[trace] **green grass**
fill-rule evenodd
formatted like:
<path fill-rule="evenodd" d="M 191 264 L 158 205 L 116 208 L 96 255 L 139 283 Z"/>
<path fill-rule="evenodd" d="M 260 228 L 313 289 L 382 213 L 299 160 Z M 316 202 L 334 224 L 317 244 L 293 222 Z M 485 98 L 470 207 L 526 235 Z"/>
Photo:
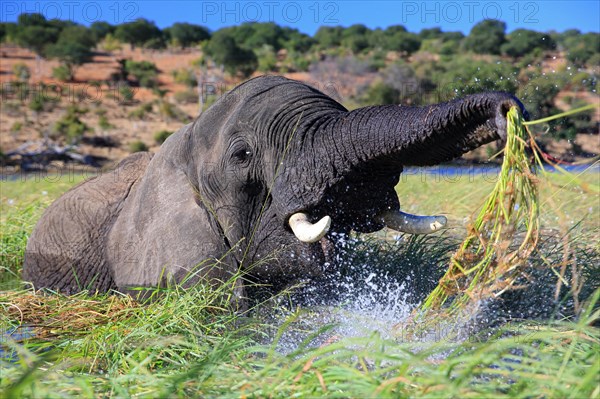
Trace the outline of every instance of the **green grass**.
<path fill-rule="evenodd" d="M 73 296 L 45 295 L 22 288 L 18 277 L 26 240 L 37 219 L 54 198 L 83 178 L 33 181 L 1 182 L 1 256 L 0 330 L 7 331 L 22 324 L 35 328 L 36 337 L 15 341 L 3 334 L 0 387 L 2 397 L 277 397 L 429 397 L 600 398 L 598 374 L 600 336 L 598 303 L 600 270 L 598 194 L 593 191 L 598 182 L 599 174 L 582 175 L 588 191 L 558 175 L 552 175 L 553 186 L 542 188 L 541 199 L 553 198 L 541 209 L 544 229 L 538 250 L 531 260 L 532 289 L 508 292 L 504 300 L 491 305 L 493 321 L 458 338 L 448 334 L 431 341 L 415 339 L 409 324 L 399 324 L 382 335 L 375 330 L 358 336 L 344 336 L 336 326 L 310 316 L 349 311 L 343 307 L 336 309 L 297 307 L 286 293 L 242 316 L 231 310 L 230 282 L 217 291 L 201 286 L 186 290 L 171 286 L 142 305 L 121 294 L 91 297 L 85 293 Z M 373 272 L 407 281 L 413 295 L 408 302 L 417 303 L 433 288 L 464 233 L 463 219 L 475 212 L 495 181 L 478 176 L 438 179 L 430 175 L 404 176 L 398 189 L 403 209 L 416 213 L 446 213 L 454 227 L 440 235 L 411 238 L 383 232 L 348 246 L 348 267 L 340 272 L 341 281 L 362 282 Z M 533 289 L 544 293 L 543 299 L 553 302 L 549 313 L 554 321 L 516 321 L 529 315 L 515 315 L 515 306 L 522 303 L 523 311 L 540 306 Z M 572 290 L 573 274 L 586 281 L 577 294 L 577 306 Z M 564 281 L 558 299 L 554 300 L 556 281 L 562 271 Z M 295 345 L 282 351 L 282 342 L 292 335 Z"/>
<path fill-rule="evenodd" d="M 448 217 L 450 226 L 457 229 L 464 228 L 464 219 L 473 215 L 483 203 L 484 199 L 492 190 L 497 180 L 497 172 L 491 171 L 485 174 L 470 174 L 455 176 L 418 172 L 408 175 L 402 175 L 397 189 L 402 209 L 409 213 L 432 214 L 443 214 Z M 559 220 L 564 218 L 564 222 L 571 226 L 583 220 L 586 228 L 599 230 L 600 222 L 600 208 L 598 201 L 600 186 L 600 173 L 585 173 L 579 176 L 578 181 L 573 181 L 572 177 L 563 175 L 559 173 L 551 173 L 549 184 L 543 184 L 540 188 L 540 197 L 541 219 L 542 227 L 549 228 L 559 228 Z"/>
<path fill-rule="evenodd" d="M 272 343 L 264 343 L 263 331 L 267 329 L 259 320 L 232 315 L 221 296 L 199 287 L 185 291 L 174 288 L 163 292 L 161 297 L 147 305 L 138 305 L 127 299 L 100 297 L 93 301 L 82 295 L 69 298 L 56 296 L 40 299 L 49 308 L 61 309 L 85 306 L 89 314 L 80 311 L 79 318 L 91 317 L 89 330 L 69 330 L 70 321 L 57 313 L 46 314 L 47 320 L 54 320 L 52 340 L 36 339 L 23 346 L 7 339 L 2 346 L 19 360 L 1 360 L 3 376 L 0 386 L 6 398 L 35 397 L 277 397 L 440 397 L 473 398 L 502 396 L 520 398 L 540 397 L 577 398 L 598 396 L 597 367 L 600 357 L 597 348 L 600 343 L 600 333 L 592 324 L 598 322 L 598 312 L 585 311 L 577 323 L 527 324 L 509 324 L 495 331 L 491 338 L 485 334 L 475 335 L 463 342 L 442 341 L 425 343 L 382 337 L 376 333 L 363 337 L 337 338 L 329 328 L 316 326 L 296 349 L 286 353 L 277 350 L 277 342 L 284 332 L 294 328 L 299 318 L 299 314 L 291 314 L 277 332 Z M 325 342 L 320 345 L 310 345 L 316 337 Z M 593 300 L 598 301 L 599 290 Z"/>
<path fill-rule="evenodd" d="M 19 277 L 27 240 L 37 221 L 45 209 L 59 196 L 77 183 L 85 179 L 85 175 L 61 174 L 45 176 L 33 175 L 29 177 L 20 177 L 15 181 L 0 181 L 0 290 L 15 288 L 19 283 Z"/>

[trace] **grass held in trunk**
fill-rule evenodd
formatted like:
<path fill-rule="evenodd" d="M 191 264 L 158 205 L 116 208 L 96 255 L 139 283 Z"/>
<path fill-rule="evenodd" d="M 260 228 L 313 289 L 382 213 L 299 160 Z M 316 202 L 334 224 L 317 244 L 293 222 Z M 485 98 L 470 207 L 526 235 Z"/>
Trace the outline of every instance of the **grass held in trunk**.
<path fill-rule="evenodd" d="M 540 179 L 534 173 L 536 166 L 543 170 L 540 151 L 526 125 L 545 122 L 548 118 L 532 122 L 525 122 L 518 108 L 512 106 L 507 115 L 507 136 L 503 162 L 497 181 L 492 191 L 487 197 L 483 206 L 469 227 L 467 237 L 451 258 L 449 268 L 436 287 L 422 304 L 421 309 L 424 313 L 439 308 L 450 302 L 447 311 L 455 315 L 469 304 L 476 304 L 479 300 L 500 295 L 506 290 L 514 286 L 517 279 L 522 273 L 528 258 L 536 248 L 540 227 L 540 199 L 538 193 Z M 585 107 L 552 117 L 561 117 L 590 108 Z M 533 155 L 528 153 L 528 147 Z"/>

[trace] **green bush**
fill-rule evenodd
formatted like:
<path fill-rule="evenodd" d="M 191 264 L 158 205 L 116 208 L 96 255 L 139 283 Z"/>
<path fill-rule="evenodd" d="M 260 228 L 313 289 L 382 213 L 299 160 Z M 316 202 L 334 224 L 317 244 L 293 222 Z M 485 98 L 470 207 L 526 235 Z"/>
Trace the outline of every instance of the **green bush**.
<path fill-rule="evenodd" d="M 175 82 L 181 84 L 185 85 L 190 88 L 194 88 L 197 84 L 197 80 L 194 74 L 191 70 L 187 69 L 179 69 L 172 72 L 173 77 Z"/>
<path fill-rule="evenodd" d="M 593 76 L 585 72 L 581 71 L 573 75 L 570 81 L 571 90 L 575 91 L 579 91 L 586 90 L 593 91 L 596 85 L 596 81 Z"/>
<path fill-rule="evenodd" d="M 111 53 L 116 51 L 120 51 L 122 48 L 122 43 L 111 34 L 109 32 L 104 38 L 100 44 L 100 48 L 101 48 L 105 51 Z"/>
<path fill-rule="evenodd" d="M 600 53 L 600 33 L 588 33 L 582 34 L 580 33 L 575 35 L 570 35 L 562 40 L 562 46 L 566 54 L 566 58 L 571 62 L 579 67 L 585 66 L 586 64 L 591 65 L 590 60 L 594 55 Z"/>
<path fill-rule="evenodd" d="M 214 34 L 204 49 L 207 55 L 213 58 L 216 63 L 223 66 L 230 75 L 234 76 L 238 73 L 245 77 L 249 77 L 254 72 L 258 66 L 258 61 L 254 52 L 239 45 L 233 33 L 229 30 L 225 29 L 221 29 Z"/>
<path fill-rule="evenodd" d="M 596 67 L 600 66 L 600 52 L 594 54 L 587 59 L 586 65 L 591 68 L 598 68 Z"/>
<path fill-rule="evenodd" d="M 277 57 L 275 52 L 272 46 L 268 45 L 264 45 L 255 51 L 258 61 L 258 65 L 257 69 L 262 72 L 270 72 L 276 70 L 277 61 Z"/>
<path fill-rule="evenodd" d="M 70 80 L 71 78 L 71 71 L 67 66 L 63 65 L 59 65 L 59 66 L 53 68 L 52 71 L 52 77 L 58 80 L 63 81 L 65 82 Z"/>
<path fill-rule="evenodd" d="M 506 24 L 502 21 L 491 19 L 487 19 L 476 24 L 472 29 L 464 41 L 464 47 L 468 50 L 480 54 L 490 54 L 499 55 L 501 51 L 501 47 L 506 41 L 505 33 L 506 29 Z"/>
<path fill-rule="evenodd" d="M 394 104 L 400 103 L 400 99 L 401 93 L 396 89 L 380 81 L 377 81 L 369 87 L 364 95 L 360 98 L 359 102 L 364 105 Z"/>
<path fill-rule="evenodd" d="M 101 130 L 105 131 L 113 129 L 115 126 L 110 123 L 105 115 L 99 115 L 99 119 L 98 126 L 99 126 Z"/>
<path fill-rule="evenodd" d="M 527 79 L 526 83 L 520 86 L 516 94 L 523 102 L 532 119 L 536 119 L 555 114 L 562 111 L 555 106 L 556 97 L 567 81 L 566 76 L 558 73 L 551 76 L 538 71 L 529 73 L 524 77 Z M 573 124 L 573 118 L 584 118 L 586 114 L 579 114 L 569 118 L 564 118 L 548 122 L 546 126 L 550 137 L 554 139 L 573 139 L 577 132 Z"/>
<path fill-rule="evenodd" d="M 140 140 L 132 141 L 129 145 L 129 151 L 132 153 L 148 151 L 148 147 L 145 143 Z"/>
<path fill-rule="evenodd" d="M 69 106 L 67 109 L 66 114 L 53 125 L 52 133 L 57 137 L 64 137 L 68 139 L 72 142 L 76 142 L 80 140 L 87 131 L 91 130 L 86 124 L 79 119 L 79 116 L 87 113 L 87 109 L 78 108 L 77 106 Z"/>
<path fill-rule="evenodd" d="M 43 96 L 41 95 L 37 95 L 30 101 L 29 106 L 29 108 L 31 111 L 39 113 L 44 111 L 44 103 Z"/>
<path fill-rule="evenodd" d="M 521 57 L 534 52 L 536 49 L 543 50 L 550 50 L 554 48 L 556 44 L 550 35 L 526 29 L 518 29 L 508 34 L 508 41 L 501 46 L 502 53 L 513 57 Z"/>
<path fill-rule="evenodd" d="M 153 109 L 153 104 L 150 102 L 146 103 L 144 103 L 130 112 L 128 115 L 130 118 L 141 119 L 139 120 L 144 119 L 147 113 L 151 113 Z"/>
<path fill-rule="evenodd" d="M 166 43 L 163 37 L 156 37 L 158 38 L 153 38 L 147 41 L 143 44 L 143 48 L 147 49 L 156 50 L 165 49 L 166 47 Z"/>
<path fill-rule="evenodd" d="M 134 101 L 135 91 L 130 87 L 126 85 L 120 85 L 118 91 L 118 101 L 127 104 L 133 103 Z"/>
<path fill-rule="evenodd" d="M 154 63 L 147 61 L 139 61 L 126 60 L 124 67 L 128 75 L 133 76 L 140 86 L 149 88 L 153 88 L 158 86 L 157 77 L 159 72 Z"/>
<path fill-rule="evenodd" d="M 165 130 L 158 131 L 160 132 L 155 133 L 154 138 L 155 142 L 160 145 L 164 143 L 168 137 L 170 137 L 173 133 L 173 132 Z"/>
<path fill-rule="evenodd" d="M 186 123 L 192 118 L 183 111 L 175 105 L 166 101 L 161 101 L 158 105 L 158 110 L 160 114 L 164 119 L 171 120 L 175 120 L 179 122 Z"/>
<path fill-rule="evenodd" d="M 450 93 L 455 93 L 461 95 L 489 90 L 503 91 L 515 93 L 519 86 L 518 75 L 518 69 L 510 63 L 501 61 L 489 62 L 478 60 L 467 55 L 465 56 L 456 56 L 440 65 L 440 69 L 428 77 L 433 80 L 440 90 Z"/>

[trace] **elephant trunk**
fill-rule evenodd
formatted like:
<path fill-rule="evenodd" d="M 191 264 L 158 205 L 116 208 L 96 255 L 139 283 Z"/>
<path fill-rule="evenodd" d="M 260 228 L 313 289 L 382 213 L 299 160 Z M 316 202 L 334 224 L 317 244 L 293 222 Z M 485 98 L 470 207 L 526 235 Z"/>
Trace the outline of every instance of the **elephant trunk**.
<path fill-rule="evenodd" d="M 525 112 L 519 100 L 508 93 L 491 92 L 472 95 L 445 103 L 421 107 L 410 107 L 394 105 L 365 107 L 340 115 L 335 122 L 333 138 L 337 141 L 336 148 L 346 149 L 335 160 L 337 171 L 343 170 L 384 158 L 402 166 L 424 166 L 438 164 L 455 158 L 484 144 L 506 137 L 506 115 L 511 106 L 518 106 Z"/>
<path fill-rule="evenodd" d="M 393 229 L 413 234 L 427 234 L 438 230 L 446 224 L 444 216 L 417 216 L 399 212 L 396 194 L 393 189 L 404 166 L 420 166 L 433 165 L 448 161 L 482 145 L 506 137 L 506 114 L 513 105 L 526 112 L 518 99 L 508 93 L 492 92 L 472 95 L 445 103 L 422 107 L 409 107 L 394 105 L 374 106 L 362 108 L 349 112 L 339 111 L 318 119 L 306 130 L 309 134 L 302 139 L 304 154 L 309 147 L 310 156 L 297 156 L 298 163 L 288 171 L 289 180 L 280 181 L 305 181 L 306 171 L 313 171 L 316 177 L 307 184 L 291 184 L 293 193 L 282 207 L 282 211 L 298 238 L 305 242 L 313 242 L 323 236 L 317 226 L 328 224 L 322 221 L 326 215 L 331 215 L 334 224 L 340 216 L 361 231 L 373 231 L 385 225 Z M 363 202 L 350 206 L 338 200 L 349 195 L 361 196 Z M 297 223 L 301 228 L 295 228 L 293 215 L 299 212 L 308 215 L 301 220 L 311 223 Z M 308 232 L 299 235 L 296 230 Z"/>

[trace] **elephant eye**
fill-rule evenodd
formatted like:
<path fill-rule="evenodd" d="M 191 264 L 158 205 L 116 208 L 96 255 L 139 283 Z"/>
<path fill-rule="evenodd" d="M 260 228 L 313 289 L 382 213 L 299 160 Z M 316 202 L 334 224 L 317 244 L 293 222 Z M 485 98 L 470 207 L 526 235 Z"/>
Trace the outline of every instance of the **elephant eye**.
<path fill-rule="evenodd" d="M 235 151 L 232 156 L 234 160 L 235 161 L 239 163 L 244 163 L 248 162 L 251 158 L 252 157 L 252 153 L 250 149 L 246 147 L 245 147 Z"/>

